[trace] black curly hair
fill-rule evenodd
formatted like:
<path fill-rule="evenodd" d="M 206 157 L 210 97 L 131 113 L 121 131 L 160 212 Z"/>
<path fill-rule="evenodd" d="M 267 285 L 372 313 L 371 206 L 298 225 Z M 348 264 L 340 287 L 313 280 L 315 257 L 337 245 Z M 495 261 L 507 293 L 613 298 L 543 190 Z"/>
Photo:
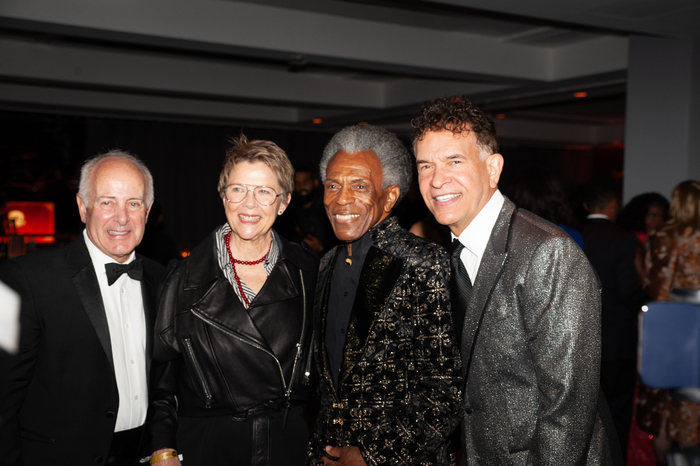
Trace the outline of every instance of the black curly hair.
<path fill-rule="evenodd" d="M 413 128 L 412 137 L 412 144 L 415 152 L 416 143 L 422 139 L 428 131 L 436 131 L 447 130 L 456 135 L 471 131 L 475 133 L 477 146 L 480 148 L 484 159 L 489 155 L 497 153 L 499 149 L 494 124 L 484 113 L 481 109 L 464 96 L 453 96 L 434 100 L 423 105 L 419 115 L 410 122 Z"/>

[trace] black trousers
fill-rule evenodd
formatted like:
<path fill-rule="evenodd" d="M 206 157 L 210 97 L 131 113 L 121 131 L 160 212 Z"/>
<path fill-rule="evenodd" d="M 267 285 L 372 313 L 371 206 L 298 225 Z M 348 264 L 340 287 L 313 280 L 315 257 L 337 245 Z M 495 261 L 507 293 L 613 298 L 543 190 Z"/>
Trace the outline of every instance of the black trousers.
<path fill-rule="evenodd" d="M 282 428 L 285 411 L 264 413 L 242 419 L 237 419 L 230 416 L 216 416 L 199 418 L 180 416 L 177 437 L 178 453 L 183 455 L 182 465 L 197 466 L 201 465 L 214 466 L 301 466 L 305 465 L 309 435 L 304 406 L 290 407 L 285 428 Z"/>
<path fill-rule="evenodd" d="M 131 466 L 137 464 L 138 459 L 137 457 L 139 444 L 143 430 L 143 426 L 125 431 L 115 432 L 113 435 L 108 458 L 106 464 L 110 466 Z"/>
<path fill-rule="evenodd" d="M 626 459 L 629 430 L 632 416 L 635 390 L 637 378 L 636 360 L 601 360 L 601 385 L 606 398 L 615 427 L 624 459 Z"/>

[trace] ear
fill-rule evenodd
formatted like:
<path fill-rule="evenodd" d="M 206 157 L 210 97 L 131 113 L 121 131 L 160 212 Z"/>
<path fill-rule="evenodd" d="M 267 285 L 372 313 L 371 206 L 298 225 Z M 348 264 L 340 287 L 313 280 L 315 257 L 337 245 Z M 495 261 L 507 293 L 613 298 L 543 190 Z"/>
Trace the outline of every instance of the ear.
<path fill-rule="evenodd" d="M 86 224 L 87 216 L 87 207 L 80 195 L 81 194 L 76 194 L 76 199 L 79 210 L 80 217 L 82 222 Z"/>
<path fill-rule="evenodd" d="M 400 195 L 400 189 L 398 185 L 393 185 L 388 187 L 385 191 L 384 196 L 384 204 L 383 208 L 386 213 L 390 213 L 392 211 L 398 200 Z"/>
<path fill-rule="evenodd" d="M 284 202 L 280 202 L 280 203 L 277 210 L 277 215 L 281 215 L 286 210 L 289 205 L 292 196 L 291 193 L 287 193 L 286 198 L 286 203 Z"/>
<path fill-rule="evenodd" d="M 146 211 L 146 215 L 145 216 L 147 222 L 149 214 L 154 202 L 154 200 L 151 200 L 151 202 L 148 207 Z"/>
<path fill-rule="evenodd" d="M 502 155 L 498 153 L 495 153 L 488 156 L 485 163 L 486 163 L 488 174 L 489 172 L 489 184 L 492 189 L 496 189 L 501 175 L 504 163 L 504 160 Z"/>

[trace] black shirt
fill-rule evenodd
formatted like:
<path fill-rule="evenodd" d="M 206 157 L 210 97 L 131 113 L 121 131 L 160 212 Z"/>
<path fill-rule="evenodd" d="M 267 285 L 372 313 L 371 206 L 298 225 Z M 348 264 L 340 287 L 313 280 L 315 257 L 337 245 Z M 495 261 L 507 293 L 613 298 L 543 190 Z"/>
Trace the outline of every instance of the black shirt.
<path fill-rule="evenodd" d="M 331 282 L 327 317 L 325 342 L 332 376 L 335 387 L 338 388 L 338 381 L 346 338 L 346 333 L 362 269 L 367 253 L 372 245 L 371 236 L 368 232 L 357 241 L 352 243 L 352 257 L 348 256 L 347 245 L 342 245 L 333 268 Z M 345 260 L 349 258 L 353 261 L 350 266 Z"/>

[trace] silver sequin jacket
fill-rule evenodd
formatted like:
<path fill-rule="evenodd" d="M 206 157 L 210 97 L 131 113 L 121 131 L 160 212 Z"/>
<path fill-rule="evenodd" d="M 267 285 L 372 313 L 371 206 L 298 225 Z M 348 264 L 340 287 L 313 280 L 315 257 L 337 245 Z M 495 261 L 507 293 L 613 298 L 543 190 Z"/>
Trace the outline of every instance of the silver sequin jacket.
<path fill-rule="evenodd" d="M 609 413 L 599 387 L 601 336 L 601 292 L 599 280 L 579 246 L 560 228 L 525 210 L 516 211 L 514 203 L 506 199 L 488 242 L 474 285 L 464 324 L 461 347 L 466 387 L 462 409 L 462 438 L 468 465 L 591 465 L 614 464 L 614 452 L 619 453 L 614 432 L 610 432 Z"/>

